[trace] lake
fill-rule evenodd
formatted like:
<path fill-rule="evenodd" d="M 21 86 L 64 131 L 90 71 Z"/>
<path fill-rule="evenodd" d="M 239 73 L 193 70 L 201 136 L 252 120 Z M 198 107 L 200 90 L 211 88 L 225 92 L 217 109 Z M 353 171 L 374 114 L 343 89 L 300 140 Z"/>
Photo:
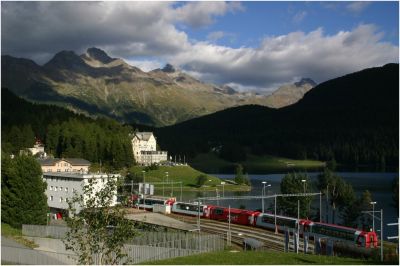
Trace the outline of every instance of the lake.
<path fill-rule="evenodd" d="M 357 195 L 359 195 L 365 190 L 370 190 L 373 201 L 376 201 L 375 210 L 383 209 L 384 231 L 384 239 L 388 236 L 393 236 L 398 234 L 396 226 L 387 226 L 386 223 L 393 223 L 397 222 L 398 213 L 396 208 L 393 205 L 391 186 L 392 180 L 399 177 L 399 173 L 375 172 L 337 172 L 337 174 L 352 185 Z M 252 185 L 251 191 L 247 192 L 224 192 L 224 196 L 236 196 L 261 195 L 263 184 L 260 182 L 266 181 L 272 186 L 265 190 L 269 196 L 280 192 L 280 183 L 285 174 L 265 174 L 263 175 L 249 175 Z M 242 205 L 251 210 L 260 209 L 262 205 L 261 200 L 220 200 L 218 203 L 214 201 L 208 203 L 212 204 L 237 208 Z M 215 197 L 218 193 L 221 198 L 223 195 L 222 186 L 215 188 L 219 191 L 199 192 L 184 192 L 181 198 L 185 201 L 195 201 L 197 197 Z M 229 174 L 212 174 L 223 179 L 233 179 L 235 175 Z M 311 180 L 315 182 L 318 172 L 308 173 Z M 273 198 L 264 202 L 266 207 L 273 203 Z M 375 228 L 380 228 L 380 221 L 375 218 Z M 180 201 L 180 193 L 177 188 L 174 194 Z M 314 205 L 319 206 L 319 197 L 316 195 Z M 325 214 L 324 210 L 325 204 L 324 198 L 322 202 L 323 214 L 323 219 L 325 218 Z"/>

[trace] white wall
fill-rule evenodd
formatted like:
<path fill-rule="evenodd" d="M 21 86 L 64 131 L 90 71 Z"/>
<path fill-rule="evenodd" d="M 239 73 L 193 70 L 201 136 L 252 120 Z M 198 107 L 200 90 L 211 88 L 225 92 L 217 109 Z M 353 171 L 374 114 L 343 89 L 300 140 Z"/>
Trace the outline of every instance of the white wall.
<path fill-rule="evenodd" d="M 65 199 L 72 199 L 75 190 L 78 195 L 81 195 L 83 192 L 83 186 L 87 184 L 89 179 L 94 178 L 97 180 L 97 184 L 95 186 L 95 191 L 98 191 L 102 189 L 106 183 L 108 175 L 107 174 L 99 174 L 95 175 L 91 174 L 65 174 L 64 176 L 59 173 L 57 174 L 51 175 L 51 173 L 46 173 L 46 175 L 43 175 L 43 180 L 47 182 L 47 188 L 45 191 L 48 199 L 47 200 L 48 206 L 51 208 L 68 209 L 68 205 Z M 117 202 L 117 191 L 115 191 L 112 206 L 114 206 Z M 110 176 L 121 177 L 117 174 L 115 175 L 109 175 Z"/>

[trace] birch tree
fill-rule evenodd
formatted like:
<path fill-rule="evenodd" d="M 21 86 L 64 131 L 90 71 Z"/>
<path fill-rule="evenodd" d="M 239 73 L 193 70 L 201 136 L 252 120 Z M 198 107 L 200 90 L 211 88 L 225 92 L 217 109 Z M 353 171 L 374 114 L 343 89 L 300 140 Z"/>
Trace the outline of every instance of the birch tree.
<path fill-rule="evenodd" d="M 124 243 L 137 234 L 133 221 L 124 218 L 126 212 L 119 206 L 112 206 L 113 201 L 117 190 L 117 181 L 113 177 L 107 180 L 101 190 L 96 187 L 97 179 L 89 179 L 88 184 L 83 187 L 83 193 L 79 195 L 76 192 L 71 200 L 68 200 L 70 217 L 66 219 L 69 230 L 64 241 L 66 248 L 75 252 L 78 257 L 78 264 L 116 264 L 131 263 L 124 249 Z"/>

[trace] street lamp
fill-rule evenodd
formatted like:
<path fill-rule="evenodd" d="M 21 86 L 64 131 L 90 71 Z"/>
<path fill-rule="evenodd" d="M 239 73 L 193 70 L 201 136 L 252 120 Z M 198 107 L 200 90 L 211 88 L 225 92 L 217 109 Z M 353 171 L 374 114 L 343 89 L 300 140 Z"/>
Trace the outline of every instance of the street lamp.
<path fill-rule="evenodd" d="M 265 185 L 268 183 L 266 181 L 262 181 L 263 186 L 262 193 L 262 213 L 264 213 L 264 199 L 265 189 Z"/>
<path fill-rule="evenodd" d="M 224 198 L 224 188 L 225 182 L 221 182 L 222 188 L 223 196 Z"/>
<path fill-rule="evenodd" d="M 300 181 L 303 182 L 303 193 L 305 193 L 305 187 L 306 181 L 307 180 L 303 179 Z"/>
<path fill-rule="evenodd" d="M 374 207 L 377 202 L 375 201 L 369 203 L 372 205 L 373 209 L 373 230 L 375 233 L 375 228 L 374 219 L 375 215 L 374 211 Z"/>
<path fill-rule="evenodd" d="M 145 209 L 145 197 L 146 191 L 145 176 L 145 172 L 144 170 L 142 171 L 143 175 L 143 186 L 144 190 L 143 193 L 144 191 L 143 196 L 143 209 Z"/>
<path fill-rule="evenodd" d="M 163 198 L 165 194 L 165 183 L 164 185 L 165 181 L 165 176 L 163 178 Z M 165 175 L 169 175 L 168 174 L 168 172 L 165 172 Z"/>
<path fill-rule="evenodd" d="M 169 184 L 169 173 L 167 172 L 165 172 L 167 179 L 167 184 Z"/>

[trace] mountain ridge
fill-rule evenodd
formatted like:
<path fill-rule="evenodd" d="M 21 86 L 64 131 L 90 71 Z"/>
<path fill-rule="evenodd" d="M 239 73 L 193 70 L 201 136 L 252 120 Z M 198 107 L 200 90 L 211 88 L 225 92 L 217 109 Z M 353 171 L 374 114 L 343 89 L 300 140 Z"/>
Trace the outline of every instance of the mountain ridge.
<path fill-rule="evenodd" d="M 200 153 L 205 153 L 215 150 L 223 150 L 222 154 L 236 154 L 243 159 L 243 154 L 263 155 L 267 154 L 297 159 L 335 160 L 342 163 L 355 165 L 364 164 L 375 165 L 382 169 L 387 165 L 398 166 L 399 104 L 399 89 L 397 85 L 399 81 L 399 64 L 388 64 L 381 67 L 370 68 L 321 83 L 305 94 L 303 98 L 294 104 L 280 109 L 275 109 L 262 106 L 250 105 L 229 108 L 218 112 L 170 126 L 155 130 L 161 146 L 174 154 L 184 154 L 189 158 L 193 158 Z"/>
<path fill-rule="evenodd" d="M 304 93 L 313 87 L 309 84 L 303 84 L 300 91 L 295 87 L 285 88 L 285 97 L 291 100 L 285 101 L 274 95 L 259 95 L 252 93 L 241 93 L 226 85 L 221 86 L 202 82 L 183 72 L 170 64 L 166 64 L 164 68 L 145 72 L 138 68 L 130 65 L 121 59 L 111 57 L 104 51 L 98 48 L 92 47 L 80 56 L 72 51 L 62 51 L 58 53 L 43 66 L 32 63 L 31 59 L 26 61 L 9 56 L 2 56 L 2 84 L 18 95 L 30 100 L 61 105 L 73 110 L 90 115 L 103 115 L 115 118 L 122 122 L 146 124 L 156 126 L 170 125 L 224 109 L 229 107 L 250 104 L 257 104 L 278 108 L 298 101 Z"/>

